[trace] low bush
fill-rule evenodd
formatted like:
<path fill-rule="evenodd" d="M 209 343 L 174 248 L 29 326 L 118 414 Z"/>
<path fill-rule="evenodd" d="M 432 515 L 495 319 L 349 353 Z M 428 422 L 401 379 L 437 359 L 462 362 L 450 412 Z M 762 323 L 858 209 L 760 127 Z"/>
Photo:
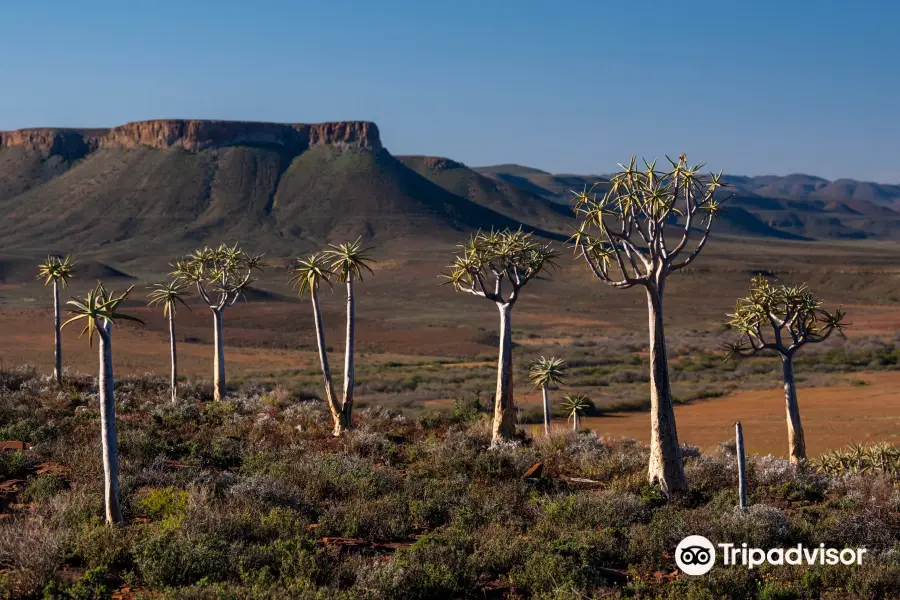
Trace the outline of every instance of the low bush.
<path fill-rule="evenodd" d="M 71 378 L 72 389 L 61 393 L 31 371 L 0 372 L 0 413 L 8 433 L 39 440 L 29 451 L 0 454 L 3 478 L 25 479 L 1 504 L 7 515 L 0 520 L 0 598 L 104 598 L 125 584 L 154 598 L 541 598 L 750 599 L 855 600 L 892 598 L 900 587 L 900 488 L 892 468 L 877 468 L 871 458 L 837 469 L 817 462 L 798 466 L 774 457 L 747 457 L 751 507 L 745 513 L 737 509 L 735 458 L 730 447 L 708 454 L 684 446 L 685 467 L 692 491 L 670 500 L 645 477 L 649 449 L 634 441 L 563 430 L 493 446 L 483 407 L 472 400 L 458 402 L 455 410 L 419 421 L 373 406 L 358 411 L 357 429 L 338 439 L 331 437 L 330 415 L 321 401 L 292 402 L 285 391 L 256 389 L 212 403 L 207 386 L 184 386 L 181 405 L 171 406 L 163 378 L 128 378 L 121 383 L 126 418 L 120 420 L 121 488 L 126 527 L 105 525 L 97 414 L 73 408 L 96 399 L 92 378 Z M 863 566 L 769 567 L 754 569 L 717 567 L 704 577 L 673 577 L 675 545 L 688 534 L 768 548 L 806 543 L 868 548 Z M 612 358 L 583 360 L 584 377 L 636 367 Z M 47 462 L 62 466 L 35 476 L 34 465 Z M 525 479 L 524 473 L 539 462 L 539 474 Z"/>

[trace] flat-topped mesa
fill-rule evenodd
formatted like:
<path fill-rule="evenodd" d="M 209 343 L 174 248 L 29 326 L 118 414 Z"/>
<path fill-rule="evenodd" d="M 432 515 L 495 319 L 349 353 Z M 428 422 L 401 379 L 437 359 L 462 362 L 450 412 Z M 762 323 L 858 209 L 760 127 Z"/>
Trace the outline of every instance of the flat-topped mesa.
<path fill-rule="evenodd" d="M 241 145 L 283 147 L 298 154 L 314 145 L 334 145 L 344 148 L 362 148 L 379 151 L 382 147 L 377 126 L 373 122 L 354 121 L 313 124 L 289 124 L 235 121 L 170 119 L 134 122 L 109 129 L 72 129 L 50 128 L 24 129 L 0 133 L 0 147 L 22 147 L 49 155 L 61 155 L 67 158 L 77 158 L 98 149 L 146 146 L 159 149 L 177 147 L 193 153 L 214 148 Z"/>
<path fill-rule="evenodd" d="M 79 158 L 96 148 L 96 137 L 103 134 L 107 130 L 87 130 L 56 128 L 34 128 L 12 131 L 0 132 L 0 148 L 7 147 L 19 147 L 38 152 L 47 156 L 58 155 L 72 159 Z"/>

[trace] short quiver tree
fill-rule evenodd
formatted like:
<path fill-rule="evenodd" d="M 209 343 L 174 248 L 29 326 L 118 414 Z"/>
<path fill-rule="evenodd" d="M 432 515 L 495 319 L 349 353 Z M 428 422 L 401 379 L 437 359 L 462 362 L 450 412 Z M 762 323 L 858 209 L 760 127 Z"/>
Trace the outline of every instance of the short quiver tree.
<path fill-rule="evenodd" d="M 54 378 L 58 386 L 62 387 L 62 359 L 60 313 L 60 288 L 68 287 L 68 281 L 74 274 L 74 264 L 70 262 L 72 258 L 68 255 L 64 258 L 48 256 L 47 260 L 38 266 L 38 279 L 44 279 L 44 286 L 53 284 L 54 311 L 55 351 Z"/>
<path fill-rule="evenodd" d="M 99 281 L 97 287 L 89 292 L 84 299 L 72 299 L 68 303 L 71 316 L 61 327 L 83 320 L 85 325 L 79 337 L 87 333 L 91 347 L 95 332 L 99 339 L 99 369 L 98 382 L 100 401 L 101 441 L 104 472 L 104 503 L 107 523 L 122 525 L 124 521 L 119 502 L 117 436 L 111 339 L 112 325 L 119 320 L 126 320 L 144 323 L 139 318 L 117 312 L 119 307 L 134 287 L 130 286 L 120 297 L 108 292 Z"/>
<path fill-rule="evenodd" d="M 573 394 L 575 395 L 566 394 L 563 398 L 562 407 L 567 417 L 572 419 L 573 423 L 573 432 L 578 432 L 580 429 L 580 417 L 589 409 L 593 406 L 589 399 L 585 396 L 581 394 Z"/>
<path fill-rule="evenodd" d="M 544 427 L 545 436 L 550 434 L 550 416 L 549 393 L 550 386 L 559 386 L 565 378 L 565 361 L 556 357 L 546 357 L 542 356 L 533 362 L 529 374 L 529 376 L 536 387 L 541 388 L 542 396 Z"/>
<path fill-rule="evenodd" d="M 576 211 L 581 223 L 570 241 L 596 278 L 615 288 L 624 289 L 639 286 L 646 290 L 649 316 L 651 415 L 650 457 L 648 475 L 650 481 L 658 483 L 666 495 L 687 488 L 676 428 L 669 377 L 663 314 L 663 299 L 667 277 L 692 263 L 704 248 L 722 201 L 716 194 L 721 187 L 720 174 L 699 175 L 702 164 L 690 167 L 682 153 L 677 163 L 669 159 L 672 169 L 665 172 L 657 171 L 654 162 L 642 170 L 635 168 L 635 157 L 610 179 L 608 192 L 600 196 L 587 189 L 576 195 Z M 667 240 L 667 234 L 678 240 L 672 247 Z M 691 237 L 700 235 L 696 244 L 691 244 Z"/>
<path fill-rule="evenodd" d="M 785 399 L 790 461 L 798 462 L 806 459 L 806 446 L 797 397 L 793 365 L 793 357 L 803 345 L 824 342 L 836 331 L 842 335 L 846 313 L 839 309 L 832 313 L 822 308 L 822 301 L 818 299 L 804 286 L 789 287 L 784 285 L 774 286 L 764 277 L 759 276 L 752 279 L 750 295 L 738 301 L 729 325 L 740 334 L 738 340 L 724 345 L 728 352 L 726 360 L 735 357 L 748 357 L 764 351 L 772 351 L 781 356 Z"/>
<path fill-rule="evenodd" d="M 457 291 L 461 291 L 485 298 L 495 303 L 500 313 L 500 341 L 492 433 L 493 441 L 513 439 L 516 431 L 516 407 L 514 403 L 511 343 L 511 311 L 523 287 L 536 276 L 553 266 L 556 253 L 550 245 L 536 241 L 531 234 L 521 231 L 504 230 L 500 232 L 478 233 L 460 246 L 462 250 L 449 267 L 449 273 L 444 275 Z"/>
<path fill-rule="evenodd" d="M 214 325 L 214 399 L 218 401 L 224 398 L 226 390 L 224 356 L 222 332 L 222 314 L 226 308 L 234 305 L 252 281 L 251 277 L 255 269 L 262 271 L 262 255 L 250 255 L 237 245 L 229 246 L 223 244 L 214 249 L 207 247 L 195 251 L 174 265 L 175 269 L 172 273 L 177 281 L 195 284 L 199 295 L 208 306 L 213 315 Z"/>
<path fill-rule="evenodd" d="M 173 403 L 177 402 L 177 390 L 178 372 L 175 318 L 177 304 L 180 303 L 190 310 L 183 298 L 190 294 L 186 289 L 188 285 L 187 281 L 177 280 L 154 284 L 149 296 L 148 306 L 163 306 L 163 316 L 168 320 L 170 343 L 170 396 Z"/>

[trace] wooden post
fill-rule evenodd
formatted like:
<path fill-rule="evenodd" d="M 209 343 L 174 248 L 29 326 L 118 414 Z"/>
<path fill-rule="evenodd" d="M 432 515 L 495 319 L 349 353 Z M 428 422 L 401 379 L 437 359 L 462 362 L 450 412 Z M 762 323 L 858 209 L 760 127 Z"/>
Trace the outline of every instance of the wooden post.
<path fill-rule="evenodd" d="M 736 452 L 738 463 L 739 491 L 739 506 L 742 511 L 747 511 L 747 493 L 746 470 L 745 455 L 742 428 L 740 421 L 735 422 L 736 434 Z"/>

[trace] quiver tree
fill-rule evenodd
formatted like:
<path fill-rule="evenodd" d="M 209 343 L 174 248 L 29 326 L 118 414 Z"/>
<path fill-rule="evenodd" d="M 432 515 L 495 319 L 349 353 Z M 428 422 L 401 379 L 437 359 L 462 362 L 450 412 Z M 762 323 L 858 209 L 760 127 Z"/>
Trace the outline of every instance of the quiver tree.
<path fill-rule="evenodd" d="M 551 357 L 547 358 L 542 356 L 532 363 L 531 369 L 529 375 L 535 386 L 540 388 L 542 392 L 544 427 L 545 436 L 550 434 L 550 422 L 549 387 L 554 385 L 559 386 L 565 377 L 565 361 L 556 357 Z"/>
<path fill-rule="evenodd" d="M 600 196 L 587 189 L 576 195 L 576 212 L 581 222 L 570 241 L 596 278 L 615 288 L 624 289 L 639 286 L 646 290 L 649 316 L 651 412 L 650 460 L 648 471 L 649 481 L 658 483 L 666 495 L 680 491 L 687 487 L 676 429 L 668 369 L 663 313 L 663 300 L 667 276 L 692 263 L 704 248 L 723 199 L 717 198 L 717 191 L 725 185 L 720 182 L 720 174 L 699 175 L 702 163 L 689 168 L 683 153 L 677 163 L 669 159 L 672 169 L 665 172 L 655 170 L 655 161 L 643 170 L 635 169 L 635 157 L 610 179 L 608 192 Z M 671 246 L 669 239 L 678 241 Z M 698 236 L 695 244 L 691 238 Z"/>
<path fill-rule="evenodd" d="M 218 401 L 224 398 L 226 389 L 222 326 L 222 314 L 226 308 L 234 305 L 252 281 L 251 277 L 254 270 L 262 270 L 262 255 L 251 256 L 236 244 L 230 247 L 223 244 L 214 249 L 207 247 L 195 251 L 176 263 L 173 273 L 177 281 L 195 284 L 199 295 L 212 311 L 214 323 L 214 399 Z"/>
<path fill-rule="evenodd" d="M 355 319 L 355 305 L 354 284 L 355 280 L 363 281 L 363 271 L 373 274 L 370 264 L 374 263 L 368 253 L 373 249 L 361 246 L 361 237 L 354 241 L 338 245 L 330 245 L 328 249 L 323 252 L 324 257 L 331 261 L 330 270 L 338 280 L 346 285 L 347 297 L 347 307 L 343 394 L 341 406 L 341 426 L 335 425 L 335 435 L 340 435 L 340 429 L 352 428 L 352 416 L 354 384 Z"/>
<path fill-rule="evenodd" d="M 53 284 L 54 310 L 55 350 L 54 377 L 58 386 L 62 387 L 62 360 L 60 314 L 60 287 L 64 288 L 68 286 L 68 281 L 74 274 L 74 264 L 70 262 L 72 258 L 68 255 L 64 258 L 49 256 L 45 262 L 40 264 L 37 279 L 44 279 L 44 285 Z"/>
<path fill-rule="evenodd" d="M 101 428 L 101 437 L 104 473 L 104 502 L 107 522 L 119 525 L 124 524 L 119 502 L 116 412 L 114 393 L 114 382 L 111 341 L 112 325 L 119 320 L 127 320 L 143 323 L 139 318 L 117 312 L 119 307 L 134 287 L 132 286 L 118 297 L 107 291 L 99 281 L 97 287 L 89 292 L 84 299 L 72 299 L 68 303 L 71 316 L 62 327 L 78 321 L 85 321 L 85 326 L 78 338 L 87 333 L 91 347 L 95 332 L 99 339 L 99 385 Z"/>
<path fill-rule="evenodd" d="M 590 400 L 585 396 L 581 394 L 573 394 L 575 395 L 566 394 L 563 398 L 562 407 L 567 417 L 572 419 L 573 423 L 573 432 L 578 432 L 580 429 L 580 417 L 589 409 L 593 406 Z"/>
<path fill-rule="evenodd" d="M 318 290 L 321 283 L 326 283 L 331 287 L 330 278 L 333 274 L 326 259 L 322 253 L 317 252 L 305 259 L 296 259 L 290 280 L 295 286 L 300 296 L 308 292 L 310 296 L 313 312 L 318 352 L 327 402 L 333 418 L 333 435 L 338 436 L 351 425 L 349 407 L 344 405 L 337 397 L 335 392 L 327 354 L 324 329 L 319 303 Z"/>
<path fill-rule="evenodd" d="M 449 273 L 444 275 L 457 291 L 461 291 L 485 298 L 495 303 L 500 313 L 500 340 L 492 435 L 493 442 L 512 439 L 515 435 L 516 421 L 516 407 L 514 403 L 511 343 L 511 312 L 522 288 L 532 279 L 552 266 L 556 253 L 549 244 L 542 244 L 533 239 L 532 234 L 521 231 L 504 230 L 500 232 L 478 233 L 460 246 L 462 250 L 449 267 Z"/>
<path fill-rule="evenodd" d="M 774 286 L 763 276 L 752 278 L 750 296 L 739 300 L 728 324 L 740 334 L 736 341 L 724 345 L 728 352 L 726 360 L 735 357 L 747 357 L 766 351 L 777 353 L 781 358 L 786 407 L 786 415 L 790 460 L 795 463 L 806 459 L 806 448 L 796 391 L 793 363 L 793 357 L 803 345 L 824 342 L 836 331 L 843 336 L 845 312 L 839 309 L 831 313 L 822 308 L 822 301 L 818 299 L 804 286 L 789 287 L 784 285 Z"/>
<path fill-rule="evenodd" d="M 163 306 L 163 316 L 168 320 L 170 343 L 170 362 L 171 366 L 170 387 L 170 394 L 172 403 L 177 402 L 177 384 L 178 378 L 175 315 L 177 304 L 180 303 L 190 310 L 183 298 L 190 294 L 186 289 L 188 285 L 187 281 L 175 280 L 174 281 L 155 284 L 149 294 L 150 299 L 148 303 L 149 306 Z"/>

